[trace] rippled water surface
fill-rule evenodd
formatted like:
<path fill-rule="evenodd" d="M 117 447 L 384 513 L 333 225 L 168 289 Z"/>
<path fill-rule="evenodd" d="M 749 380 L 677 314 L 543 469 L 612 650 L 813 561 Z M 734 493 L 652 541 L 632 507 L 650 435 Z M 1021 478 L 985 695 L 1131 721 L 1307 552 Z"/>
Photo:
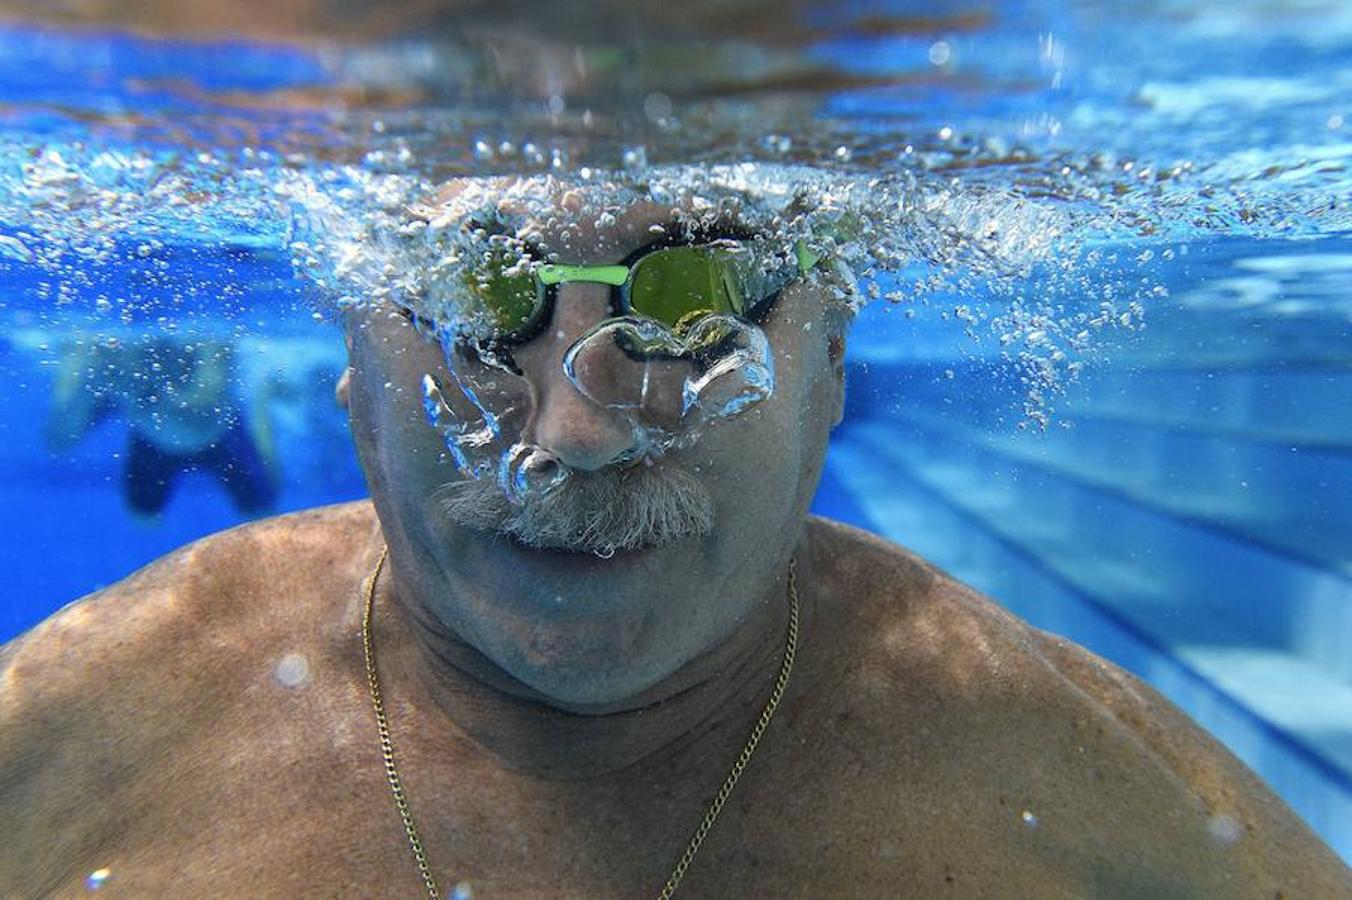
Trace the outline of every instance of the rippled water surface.
<path fill-rule="evenodd" d="M 105 427 L 86 442 L 54 449 L 45 417 L 63 371 L 93 371 L 80 355 L 159 337 L 232 349 L 230 377 L 247 415 L 267 418 L 284 510 L 363 494 L 330 393 L 343 359 L 331 312 L 338 304 L 427 292 L 435 259 L 396 244 L 409 212 L 455 175 L 569 179 L 599 196 L 681 194 L 717 205 L 735 195 L 745 216 L 769 222 L 792 194 L 819 213 L 864 224 L 841 241 L 865 300 L 849 341 L 851 413 L 836 436 L 817 510 L 875 529 L 926 554 L 1040 625 L 1062 631 L 1151 678 L 1247 759 L 1346 857 L 1352 856 L 1352 515 L 1352 8 L 1343 2 L 921 3 L 465 4 L 452 14 L 413 6 L 359 14 L 308 2 L 224 9 L 189 3 L 150 18 L 110 7 L 89 16 L 15 7 L 0 29 L 0 306 L 5 338 L 7 507 L 33 524 L 5 548 L 7 569 L 33 590 L 0 614 L 3 637 L 179 543 L 240 519 L 205 478 L 152 521 L 132 521 L 118 500 L 124 433 Z M 105 389 L 131 396 L 150 422 L 165 428 L 172 378 L 148 370 Z M 772 227 L 800 237 L 812 223 L 779 217 Z"/>
<path fill-rule="evenodd" d="M 826 202 L 867 211 L 877 278 L 872 289 L 911 315 L 965 322 L 975 355 L 1009 354 L 1054 391 L 1066 373 L 1156 315 L 1237 316 L 1285 330 L 1291 321 L 1324 316 L 1345 327 L 1347 307 L 1316 282 L 1336 282 L 1345 266 L 1343 254 L 1276 251 L 1181 295 L 1170 283 L 1216 240 L 1307 242 L 1347 229 L 1346 35 L 1352 20 L 1340 5 L 1251 4 L 1208 10 L 1160 3 L 1128 11 L 1091 4 L 974 5 L 940 13 L 903 4 L 783 11 L 704 3 L 687 16 L 598 13 L 593 19 L 534 12 L 505 25 L 476 11 L 419 22 L 371 17 L 366 39 L 306 32 L 248 41 L 13 24 L 3 33 L 6 112 L 0 172 L 0 251 L 21 290 L 6 306 L 36 315 L 35 327 L 257 329 L 251 322 L 260 307 L 271 318 L 305 309 L 300 282 L 276 283 L 274 295 L 259 303 L 255 268 L 317 261 L 352 268 L 364 233 L 455 174 L 542 173 L 642 182 L 651 166 L 755 162 L 799 166 Z M 1311 282 L 1312 291 L 1281 291 L 1282 280 Z"/>

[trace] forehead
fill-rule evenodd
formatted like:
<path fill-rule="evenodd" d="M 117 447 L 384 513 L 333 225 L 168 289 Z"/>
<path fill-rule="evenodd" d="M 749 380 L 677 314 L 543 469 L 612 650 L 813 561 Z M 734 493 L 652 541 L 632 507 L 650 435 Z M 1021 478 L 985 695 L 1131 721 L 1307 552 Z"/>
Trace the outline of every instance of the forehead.
<path fill-rule="evenodd" d="M 695 232 L 721 225 L 747 231 L 755 230 L 745 221 L 740 202 L 725 200 L 714 204 L 701 197 L 685 196 L 668 201 L 655 199 L 631 185 L 608 182 L 576 182 L 553 178 L 498 177 L 453 179 L 426 203 L 412 208 L 412 212 L 435 229 L 460 231 L 480 229 L 490 233 L 500 233 L 576 263 L 613 262 L 666 235 Z"/>

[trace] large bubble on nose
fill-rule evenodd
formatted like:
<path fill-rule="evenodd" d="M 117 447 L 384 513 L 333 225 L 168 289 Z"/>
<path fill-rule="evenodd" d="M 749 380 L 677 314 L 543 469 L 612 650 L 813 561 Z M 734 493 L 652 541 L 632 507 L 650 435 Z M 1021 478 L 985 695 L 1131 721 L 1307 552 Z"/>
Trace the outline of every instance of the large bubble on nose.
<path fill-rule="evenodd" d="M 487 360 L 463 342 L 445 338 L 442 345 L 451 379 L 448 384 L 430 374 L 425 374 L 422 381 L 424 408 L 428 422 L 437 430 L 462 473 L 473 478 L 499 478 L 517 443 L 515 439 L 529 414 L 530 392 L 525 380 L 502 366 Z"/>
<path fill-rule="evenodd" d="M 458 468 L 469 477 L 482 478 L 492 466 L 495 456 L 491 449 L 500 430 L 494 418 L 480 411 L 466 417 L 456 410 L 452 400 L 456 395 L 455 390 L 449 390 L 433 374 L 424 374 L 422 381 L 424 410 L 429 423 L 442 437 Z"/>
<path fill-rule="evenodd" d="M 592 401 L 625 414 L 635 426 L 647 430 L 653 445 L 664 449 L 693 442 L 710 422 L 738 414 L 766 400 L 774 390 L 773 358 L 767 338 L 759 326 L 731 315 L 714 314 L 703 317 L 680 333 L 652 319 L 627 317 L 604 322 L 580 339 L 565 355 L 564 372 L 576 388 Z"/>
<path fill-rule="evenodd" d="M 424 406 L 429 423 L 439 432 L 462 474 L 477 480 L 494 479 L 513 502 L 522 502 L 527 494 L 545 492 L 561 482 L 567 473 L 548 451 L 519 440 L 513 440 L 503 426 L 504 418 L 511 419 L 518 410 L 515 406 L 508 407 L 500 414 L 493 412 L 493 404 L 506 402 L 503 397 L 475 388 L 468 379 L 457 377 L 453 380 L 454 388 L 449 390 L 433 375 L 423 375 Z"/>
<path fill-rule="evenodd" d="M 564 374 L 586 398 L 625 417 L 634 436 L 628 458 L 691 445 L 709 423 L 738 414 L 770 397 L 775 384 L 770 344 L 760 327 L 730 315 L 708 315 L 678 333 L 651 319 L 632 317 L 603 322 L 576 342 L 564 357 Z M 450 379 L 424 374 L 422 382 L 426 420 L 438 431 L 461 473 L 470 478 L 495 480 L 510 500 L 521 503 L 530 495 L 549 491 L 566 477 L 566 469 L 544 449 L 522 440 L 535 403 L 528 381 L 509 366 L 444 333 L 442 343 Z"/>
<path fill-rule="evenodd" d="M 701 426 L 712 420 L 734 416 L 762 402 L 772 394 L 775 381 L 772 355 L 768 339 L 762 329 L 755 325 L 729 316 L 710 316 L 693 327 L 685 339 L 692 345 L 718 348 L 718 352 L 710 354 L 700 376 L 686 383 L 684 413 L 687 427 Z"/>

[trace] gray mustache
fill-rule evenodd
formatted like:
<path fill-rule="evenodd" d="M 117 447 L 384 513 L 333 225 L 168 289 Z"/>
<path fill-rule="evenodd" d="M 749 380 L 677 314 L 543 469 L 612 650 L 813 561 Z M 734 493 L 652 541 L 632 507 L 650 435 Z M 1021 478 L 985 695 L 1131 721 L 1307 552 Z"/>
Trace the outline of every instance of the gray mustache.
<path fill-rule="evenodd" d="M 699 480 L 679 469 L 658 469 L 640 464 L 621 469 L 608 468 L 592 473 L 568 470 L 563 480 L 542 495 L 528 494 L 523 504 L 513 504 L 494 481 L 472 479 L 444 484 L 433 496 L 449 519 L 458 524 L 473 529 L 509 535 L 527 545 L 544 549 L 589 552 L 606 559 L 618 551 L 656 547 L 709 534 L 714 523 L 714 502 L 709 492 Z"/>

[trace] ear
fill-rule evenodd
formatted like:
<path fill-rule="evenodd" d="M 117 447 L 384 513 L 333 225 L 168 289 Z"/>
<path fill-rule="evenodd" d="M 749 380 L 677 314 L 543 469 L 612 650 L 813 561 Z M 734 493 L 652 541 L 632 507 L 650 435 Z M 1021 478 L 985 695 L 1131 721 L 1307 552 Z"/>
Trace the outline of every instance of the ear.
<path fill-rule="evenodd" d="M 339 407 L 347 409 L 349 404 L 352 369 L 349 365 L 343 371 L 335 385 L 335 399 Z"/>
<path fill-rule="evenodd" d="M 831 427 L 838 426 L 843 419 L 845 405 L 845 339 L 844 334 L 832 336 L 828 340 L 828 356 L 831 367 L 831 376 L 833 381 L 831 391 L 832 414 Z"/>
<path fill-rule="evenodd" d="M 355 344 L 355 335 L 358 329 L 365 326 L 369 312 L 364 308 L 358 308 L 354 305 L 344 308 L 341 312 L 341 323 L 344 345 L 349 363 L 343 370 L 334 386 L 334 394 L 337 405 L 344 410 L 349 408 Z"/>

